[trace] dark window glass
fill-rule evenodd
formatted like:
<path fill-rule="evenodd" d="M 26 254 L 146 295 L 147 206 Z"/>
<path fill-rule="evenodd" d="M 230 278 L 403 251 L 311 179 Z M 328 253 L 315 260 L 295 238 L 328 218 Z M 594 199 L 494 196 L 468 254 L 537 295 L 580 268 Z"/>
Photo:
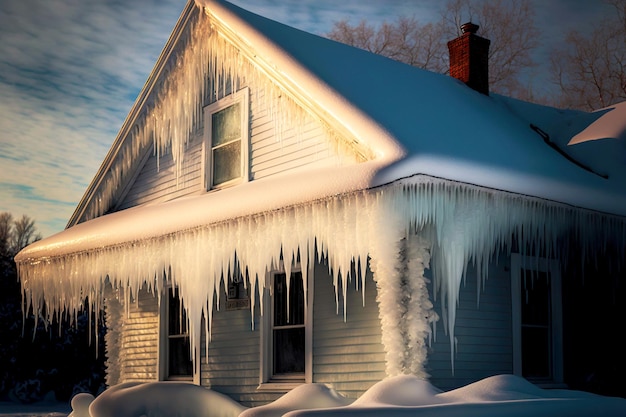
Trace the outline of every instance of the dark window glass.
<path fill-rule="evenodd" d="M 176 288 L 169 291 L 168 308 L 168 376 L 172 377 L 191 376 L 193 372 L 193 367 L 190 355 L 190 343 L 187 326 L 187 317 Z"/>
<path fill-rule="evenodd" d="M 275 375 L 295 373 L 305 373 L 305 331 L 304 290 L 301 272 L 291 274 L 288 289 L 287 285 L 286 274 L 274 274 L 273 303 L 273 371 Z"/>
<path fill-rule="evenodd" d="M 521 301 L 522 373 L 525 378 L 548 379 L 552 377 L 552 344 L 551 295 L 550 278 L 548 273 L 521 269 L 522 280 L 521 285 Z"/>
<path fill-rule="evenodd" d="M 190 343 L 188 337 L 171 337 L 169 341 L 168 374 L 171 377 L 178 377 L 191 376 L 193 372 L 192 362 L 190 359 Z"/>
<path fill-rule="evenodd" d="M 303 326 L 298 328 L 278 329 L 274 329 L 274 374 L 300 373 L 304 373 L 305 369 L 305 331 Z"/>

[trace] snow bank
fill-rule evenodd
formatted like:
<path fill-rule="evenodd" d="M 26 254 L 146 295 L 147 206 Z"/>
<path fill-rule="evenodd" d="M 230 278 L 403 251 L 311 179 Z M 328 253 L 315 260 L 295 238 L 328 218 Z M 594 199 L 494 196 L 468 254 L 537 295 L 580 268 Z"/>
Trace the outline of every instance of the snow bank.
<path fill-rule="evenodd" d="M 594 415 L 602 415 L 606 417 L 626 417 L 626 399 L 605 397 L 579 391 L 559 390 L 544 390 L 533 385 L 524 379 L 513 375 L 497 375 L 449 392 L 441 392 L 427 382 L 412 376 L 390 377 L 376 384 L 361 397 L 349 406 L 322 410 L 300 410 L 284 414 L 285 417 L 321 416 L 327 417 L 344 416 L 392 416 L 473 417 L 510 416 L 517 417 L 545 417 L 549 416 L 576 417 L 588 417 Z"/>
<path fill-rule="evenodd" d="M 189 383 L 177 382 L 155 382 L 151 383 L 126 383 L 117 385 L 108 389 L 94 400 L 89 407 L 90 417 L 139 417 L 148 416 L 152 417 L 167 416 L 206 417 L 236 417 L 247 408 L 227 397 L 212 390 Z M 84 404 L 82 397 L 79 406 L 83 408 Z M 78 417 L 88 417 L 78 414 L 72 414 Z M 74 408 L 74 400 L 71 404 Z"/>
<path fill-rule="evenodd" d="M 333 389 L 323 384 L 304 384 L 292 390 L 272 403 L 266 405 L 248 409 L 241 413 L 239 417 L 266 417 L 281 416 L 286 413 L 293 410 L 331 408 L 345 406 L 352 402 Z"/>
<path fill-rule="evenodd" d="M 388 377 L 374 385 L 352 404 L 333 389 L 323 384 L 306 384 L 294 389 L 272 403 L 259 407 L 247 409 L 225 396 L 205 388 L 186 383 L 158 382 L 141 384 L 131 383 L 115 386 L 102 393 L 89 407 L 89 415 L 82 411 L 91 399 L 80 394 L 72 402 L 74 410 L 70 417 L 141 417 L 178 416 L 239 417 L 373 416 L 489 417 L 493 416 L 534 417 L 586 417 L 598 415 L 605 417 L 626 417 L 626 399 L 601 396 L 581 391 L 541 389 L 522 378 L 512 375 L 496 375 L 455 390 L 443 392 L 426 381 L 413 376 Z"/>

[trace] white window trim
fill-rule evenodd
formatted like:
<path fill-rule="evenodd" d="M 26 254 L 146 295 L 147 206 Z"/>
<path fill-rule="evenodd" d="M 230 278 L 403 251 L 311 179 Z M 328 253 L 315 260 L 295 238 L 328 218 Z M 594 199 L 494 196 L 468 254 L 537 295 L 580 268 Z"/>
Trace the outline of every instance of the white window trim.
<path fill-rule="evenodd" d="M 552 333 L 552 367 L 553 377 L 552 381 L 537 381 L 538 385 L 545 387 L 563 387 L 563 344 L 561 276 L 559 263 L 557 260 L 530 256 L 524 256 L 517 253 L 511 253 L 511 285 L 512 307 L 512 331 L 513 353 L 513 373 L 522 377 L 521 322 L 521 279 L 520 272 L 522 268 L 542 272 L 549 272 L 551 281 Z"/>
<path fill-rule="evenodd" d="M 285 273 L 281 260 L 280 267 L 267 272 L 265 276 L 266 284 L 263 296 L 263 314 L 261 322 L 260 345 L 260 382 L 256 390 L 272 392 L 286 392 L 304 383 L 312 383 L 313 361 L 312 343 L 313 333 L 313 316 L 312 311 L 314 293 L 313 289 L 314 277 L 314 265 L 309 266 L 307 276 L 307 282 L 304 283 L 305 299 L 305 368 L 304 379 L 295 376 L 293 383 L 284 379 L 279 382 L 272 381 L 272 334 L 271 336 L 272 327 L 271 323 L 272 317 L 272 301 L 270 295 L 270 291 L 273 275 L 279 273 Z M 299 263 L 292 268 L 291 273 L 302 271 Z"/>
<path fill-rule="evenodd" d="M 245 182 L 249 182 L 249 144 L 250 140 L 249 135 L 249 88 L 245 87 L 240 90 L 232 94 L 230 94 L 204 107 L 204 137 L 202 151 L 202 171 L 204 174 L 203 190 L 210 191 L 217 190 Z M 216 186 L 212 185 L 213 181 L 212 138 L 211 139 L 212 123 L 211 115 L 239 101 L 242 105 L 241 132 L 242 132 L 241 145 L 241 177 L 223 183 Z"/>
<path fill-rule="evenodd" d="M 198 386 L 200 383 L 200 374 L 198 365 L 193 365 L 193 374 L 189 377 L 169 377 L 168 373 L 169 363 L 169 331 L 168 327 L 169 319 L 169 291 L 171 291 L 171 286 L 169 285 L 163 288 L 163 293 L 161 297 L 159 312 L 159 329 L 158 358 L 157 381 L 183 381 L 192 382 Z"/>

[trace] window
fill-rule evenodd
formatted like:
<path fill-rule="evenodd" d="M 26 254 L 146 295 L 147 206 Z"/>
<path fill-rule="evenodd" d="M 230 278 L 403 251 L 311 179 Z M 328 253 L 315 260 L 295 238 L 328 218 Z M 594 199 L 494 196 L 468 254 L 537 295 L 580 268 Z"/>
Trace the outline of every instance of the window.
<path fill-rule="evenodd" d="M 270 291 L 266 289 L 266 300 L 264 304 L 262 371 L 261 388 L 278 389 L 289 389 L 310 379 L 309 361 L 310 347 L 310 336 L 307 330 L 311 327 L 306 323 L 310 315 L 306 312 L 305 299 L 305 284 L 300 271 L 292 272 L 288 278 L 283 270 L 269 274 L 271 293 L 270 299 Z"/>
<path fill-rule="evenodd" d="M 227 96 L 205 107 L 205 155 L 204 159 L 206 176 L 206 189 L 215 189 L 248 180 L 248 98 L 249 94 L 246 88 Z"/>
<path fill-rule="evenodd" d="M 524 257 L 518 254 L 512 254 L 511 262 L 513 335 L 514 373 L 538 384 L 558 384 L 563 382 L 562 357 L 562 338 L 561 285 L 558 261 L 532 257 Z"/>
<path fill-rule="evenodd" d="M 289 375 L 304 375 L 305 367 L 305 322 L 304 293 L 301 272 L 291 274 L 289 284 L 285 273 L 274 274 L 272 309 L 272 370 L 273 378 L 279 378 Z"/>
<path fill-rule="evenodd" d="M 164 350 L 162 357 L 164 379 L 171 380 L 187 380 L 192 379 L 193 373 L 193 366 L 190 353 L 190 342 L 187 324 L 187 318 L 177 290 L 179 289 L 171 288 L 168 292 L 167 302 L 163 303 L 165 308 L 165 313 L 162 317 L 167 318 L 163 322 L 165 328 L 163 330 L 166 339 L 163 344 Z"/>

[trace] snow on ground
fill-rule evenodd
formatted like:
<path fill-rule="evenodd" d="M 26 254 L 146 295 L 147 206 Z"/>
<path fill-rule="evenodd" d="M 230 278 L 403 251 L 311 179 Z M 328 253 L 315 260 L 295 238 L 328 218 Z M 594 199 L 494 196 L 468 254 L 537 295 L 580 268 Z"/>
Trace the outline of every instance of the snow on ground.
<path fill-rule="evenodd" d="M 275 416 L 296 417 L 374 416 L 399 417 L 409 416 L 424 417 L 490 417 L 495 416 L 520 417 L 533 416 L 585 417 L 601 415 L 605 417 L 626 417 L 626 399 L 600 396 L 587 392 L 557 389 L 553 390 L 542 389 L 517 376 L 509 375 L 496 375 L 451 391 L 443 392 L 425 381 L 413 376 L 403 375 L 386 379 L 374 385 L 358 399 L 354 401 L 345 398 L 333 389 L 322 384 L 308 384 L 298 387 L 272 403 L 254 408 L 247 408 L 219 393 L 188 383 L 168 382 L 134 383 L 120 384 L 109 389 L 95 399 L 90 394 L 80 394 L 72 399 L 72 413 L 67 414 L 61 405 L 52 403 L 23 406 L 0 403 L 0 416 L 33 417 L 164 417 L 169 416 L 202 417 L 271 417 Z"/>
<path fill-rule="evenodd" d="M 6 401 L 8 402 L 0 402 L 0 417 L 66 417 L 71 412 L 71 408 L 69 404 L 54 402 L 43 402 L 32 404 L 22 404 Z"/>

